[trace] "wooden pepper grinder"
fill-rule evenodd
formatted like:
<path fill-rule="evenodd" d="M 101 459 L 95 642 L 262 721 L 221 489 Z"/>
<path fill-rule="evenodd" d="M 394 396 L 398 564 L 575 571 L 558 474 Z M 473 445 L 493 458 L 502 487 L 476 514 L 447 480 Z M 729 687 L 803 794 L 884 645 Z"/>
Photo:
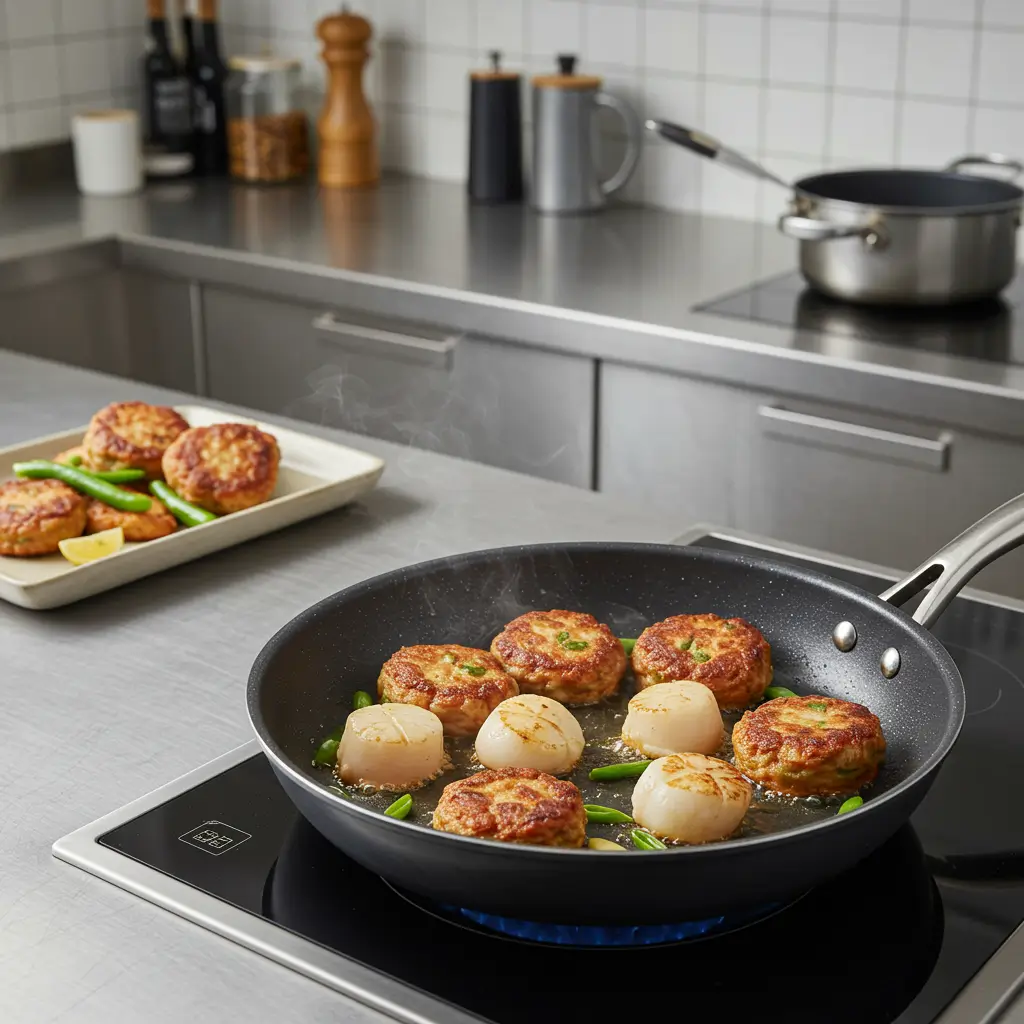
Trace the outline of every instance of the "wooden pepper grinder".
<path fill-rule="evenodd" d="M 380 175 L 374 119 L 363 91 L 362 72 L 369 57 L 367 43 L 373 31 L 367 19 L 349 12 L 346 4 L 338 14 L 325 17 L 317 24 L 317 34 L 323 43 L 322 58 L 327 66 L 329 77 L 323 109 L 318 121 L 319 141 L 319 183 L 327 187 L 357 187 L 377 184 Z"/>

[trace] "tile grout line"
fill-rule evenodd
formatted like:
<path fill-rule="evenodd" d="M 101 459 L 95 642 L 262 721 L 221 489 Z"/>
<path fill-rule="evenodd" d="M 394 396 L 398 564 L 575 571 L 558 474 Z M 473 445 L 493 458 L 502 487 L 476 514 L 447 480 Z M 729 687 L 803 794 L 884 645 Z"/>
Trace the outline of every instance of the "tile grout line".
<path fill-rule="evenodd" d="M 898 43 L 896 77 L 894 99 L 893 127 L 891 144 L 893 163 L 900 163 L 900 141 L 902 137 L 904 106 L 906 99 L 906 79 L 907 51 L 909 28 L 909 0 L 901 0 L 901 18 L 898 29 Z"/>
<path fill-rule="evenodd" d="M 968 89 L 967 106 L 967 147 L 969 151 L 974 151 L 976 147 L 978 97 L 981 69 L 981 55 L 984 25 L 983 16 L 984 0 L 975 0 L 975 16 L 973 28 L 970 77 Z"/>

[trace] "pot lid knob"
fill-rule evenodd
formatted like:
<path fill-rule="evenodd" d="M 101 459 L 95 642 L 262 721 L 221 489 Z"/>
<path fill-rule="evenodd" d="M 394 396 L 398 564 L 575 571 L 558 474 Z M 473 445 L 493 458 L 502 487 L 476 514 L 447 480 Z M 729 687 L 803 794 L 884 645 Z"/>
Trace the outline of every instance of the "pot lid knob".
<path fill-rule="evenodd" d="M 560 73 L 564 75 L 573 75 L 577 59 L 576 55 L 564 54 L 558 54 L 557 59 Z"/>

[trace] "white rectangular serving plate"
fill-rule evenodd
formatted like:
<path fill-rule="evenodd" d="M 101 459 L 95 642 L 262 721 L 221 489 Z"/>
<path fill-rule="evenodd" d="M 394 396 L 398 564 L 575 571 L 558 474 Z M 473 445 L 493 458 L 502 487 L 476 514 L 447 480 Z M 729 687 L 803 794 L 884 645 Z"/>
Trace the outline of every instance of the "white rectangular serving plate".
<path fill-rule="evenodd" d="M 0 598 L 25 608 L 39 610 L 62 606 L 251 539 L 347 504 L 375 487 L 385 463 L 375 456 L 323 439 L 248 418 L 233 417 L 224 411 L 196 405 L 175 406 L 192 427 L 227 422 L 248 422 L 275 436 L 282 454 L 278 480 L 272 499 L 249 509 L 233 513 L 197 527 L 181 528 L 172 535 L 142 543 L 127 543 L 119 553 L 75 567 L 59 554 L 34 557 L 0 556 Z M 14 462 L 43 458 L 48 459 L 82 442 L 84 427 L 0 449 L 0 480 L 12 478 Z"/>

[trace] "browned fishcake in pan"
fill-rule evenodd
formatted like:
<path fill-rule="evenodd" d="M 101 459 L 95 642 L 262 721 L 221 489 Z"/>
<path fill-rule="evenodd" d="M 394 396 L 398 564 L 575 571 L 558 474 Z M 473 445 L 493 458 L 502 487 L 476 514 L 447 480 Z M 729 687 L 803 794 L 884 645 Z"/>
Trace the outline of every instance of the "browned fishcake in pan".
<path fill-rule="evenodd" d="M 103 471 L 128 468 L 143 469 L 149 478 L 160 478 L 162 460 L 167 449 L 176 438 L 188 429 L 188 422 L 171 407 L 155 406 L 139 401 L 129 401 L 110 404 L 93 415 L 81 444 L 87 452 L 84 461 L 90 469 Z"/>
<path fill-rule="evenodd" d="M 492 641 L 491 651 L 517 683 L 522 692 L 540 694 L 570 705 L 592 704 L 616 692 L 627 667 L 627 661 L 622 645 L 610 628 L 589 614 L 561 609 L 547 611 L 532 611 L 514 618 Z"/>
<path fill-rule="evenodd" d="M 519 693 L 516 682 L 489 652 L 454 644 L 443 645 L 416 645 L 402 648 L 384 663 L 378 679 L 378 692 L 382 702 L 412 704 L 430 711 L 441 720 L 446 736 L 474 736 L 491 711 L 502 701 Z"/>
<path fill-rule="evenodd" d="M 61 540 L 81 536 L 86 524 L 86 498 L 60 481 L 49 479 L 20 479 L 0 483 L 0 555 L 29 556 L 49 554 L 57 551 Z"/>
<path fill-rule="evenodd" d="M 674 680 L 694 680 L 712 689 L 721 708 L 743 708 L 760 698 L 773 678 L 770 644 L 756 627 L 741 618 L 722 618 L 714 613 L 675 615 L 647 627 L 637 640 L 632 653 L 632 666 L 640 688 Z"/>
<path fill-rule="evenodd" d="M 574 784 L 530 768 L 506 768 L 497 770 L 486 770 L 446 786 L 433 815 L 433 827 L 442 831 L 515 843 L 576 848 L 584 846 L 587 817 L 581 793 Z"/>
<path fill-rule="evenodd" d="M 162 466 L 167 483 L 184 499 L 216 514 L 226 514 L 243 510 L 269 500 L 276 485 L 280 460 L 280 452 L 275 438 L 252 425 L 240 423 L 222 423 L 188 429 L 165 451 Z"/>
<path fill-rule="evenodd" d="M 793 796 L 827 795 L 853 793 L 874 780 L 885 757 L 886 745 L 878 717 L 861 704 L 823 695 L 776 698 L 745 714 L 734 728 L 732 738 L 737 767 L 753 781 L 778 792 Z"/>

